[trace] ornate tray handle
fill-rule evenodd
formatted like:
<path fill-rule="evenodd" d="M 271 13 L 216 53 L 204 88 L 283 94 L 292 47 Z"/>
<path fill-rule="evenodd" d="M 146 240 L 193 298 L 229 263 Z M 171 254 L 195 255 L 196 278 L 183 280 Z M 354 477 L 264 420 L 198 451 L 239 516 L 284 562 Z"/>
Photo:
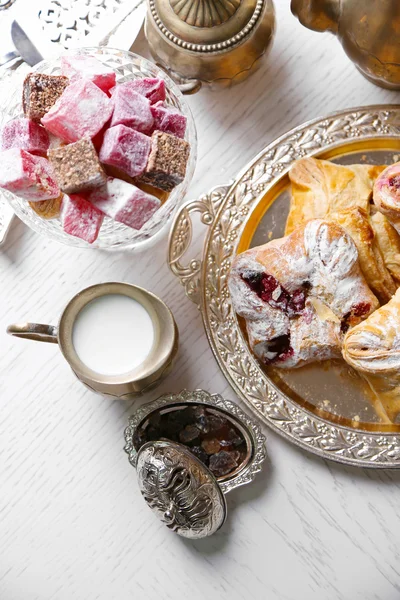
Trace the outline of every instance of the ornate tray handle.
<path fill-rule="evenodd" d="M 191 259 L 186 265 L 181 262 L 181 260 L 191 244 L 193 231 L 193 227 L 191 217 L 191 213 L 197 212 L 201 214 L 201 222 L 209 228 L 214 222 L 214 221 L 222 202 L 231 186 L 231 184 L 226 184 L 214 188 L 207 194 L 202 195 L 198 200 L 191 201 L 182 206 L 176 216 L 171 229 L 168 247 L 168 262 L 170 269 L 184 287 L 186 295 L 200 310 L 201 298 L 201 292 L 200 277 L 202 262 L 200 259 Z"/>

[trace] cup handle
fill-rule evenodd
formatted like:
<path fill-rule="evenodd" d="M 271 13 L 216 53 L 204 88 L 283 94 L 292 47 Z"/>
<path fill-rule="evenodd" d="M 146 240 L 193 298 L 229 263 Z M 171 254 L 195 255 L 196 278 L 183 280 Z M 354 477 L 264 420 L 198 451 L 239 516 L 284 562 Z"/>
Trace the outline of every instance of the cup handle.
<path fill-rule="evenodd" d="M 58 344 L 58 339 L 57 334 L 58 330 L 56 326 L 44 324 L 31 323 L 18 324 L 12 324 L 7 327 L 7 334 L 17 337 L 38 341 Z"/>

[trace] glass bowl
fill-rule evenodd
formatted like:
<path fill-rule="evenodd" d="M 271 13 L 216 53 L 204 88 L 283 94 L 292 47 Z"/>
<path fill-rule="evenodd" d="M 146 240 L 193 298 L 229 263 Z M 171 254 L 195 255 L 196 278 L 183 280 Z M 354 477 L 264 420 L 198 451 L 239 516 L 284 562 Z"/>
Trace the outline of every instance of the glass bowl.
<path fill-rule="evenodd" d="M 132 249 L 155 241 L 169 224 L 186 192 L 193 175 L 196 161 L 197 139 L 194 121 L 190 110 L 177 86 L 166 74 L 152 63 L 140 56 L 130 52 L 108 48 L 83 48 L 78 50 L 74 50 L 72 54 L 88 54 L 94 56 L 101 62 L 114 70 L 119 84 L 128 80 L 147 77 L 157 77 L 165 80 L 167 94 L 166 103 L 179 109 L 187 118 L 187 127 L 185 138 L 190 145 L 190 153 L 185 180 L 170 193 L 168 199 L 145 225 L 138 231 L 106 217 L 96 241 L 92 244 L 64 232 L 59 219 L 45 220 L 38 216 L 30 207 L 28 202 L 5 190 L 1 190 L 19 218 L 33 230 L 58 242 L 75 247 L 113 250 Z M 22 89 L 20 77 L 18 78 L 10 96 L 8 105 L 3 107 L 7 116 L 2 118 L 4 122 L 12 118 L 23 116 L 22 105 Z M 39 62 L 31 71 L 55 75 L 61 74 L 60 58 Z"/>

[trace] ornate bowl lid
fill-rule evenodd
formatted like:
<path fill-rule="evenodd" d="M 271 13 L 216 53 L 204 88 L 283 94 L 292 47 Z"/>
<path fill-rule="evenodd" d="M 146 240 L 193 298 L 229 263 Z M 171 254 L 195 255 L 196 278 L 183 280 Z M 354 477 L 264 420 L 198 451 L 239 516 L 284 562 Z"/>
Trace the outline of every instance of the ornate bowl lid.
<path fill-rule="evenodd" d="M 261 15 L 265 0 L 149 0 L 149 9 L 155 23 L 161 32 L 172 42 L 186 50 L 203 53 L 226 50 L 242 41 L 252 30 Z"/>
<path fill-rule="evenodd" d="M 152 510 L 169 529 L 184 537 L 197 539 L 213 535 L 223 524 L 227 515 L 225 494 L 238 486 L 250 483 L 261 469 L 266 456 L 265 439 L 258 424 L 245 413 L 234 403 L 216 394 L 212 395 L 203 390 L 188 391 L 184 390 L 178 394 L 166 394 L 138 409 L 129 419 L 129 424 L 125 431 L 125 450 L 128 454 L 130 463 L 136 468 L 139 487 L 146 502 Z M 210 414 L 216 414 L 225 419 L 239 431 L 246 446 L 246 451 L 238 467 L 227 474 L 216 477 L 206 465 L 185 445 L 174 441 L 152 437 L 146 440 L 142 437 L 143 429 L 155 418 L 155 422 L 159 422 L 159 415 L 177 412 L 190 407 L 204 406 Z M 158 435 L 153 429 L 151 436 Z"/>
<path fill-rule="evenodd" d="M 227 510 L 225 498 L 215 478 L 206 466 L 187 449 L 183 445 L 168 441 L 160 440 L 153 442 L 148 442 L 139 449 L 137 460 L 137 476 L 140 490 L 147 504 L 152 510 L 168 528 L 182 536 L 193 539 L 197 539 L 209 536 L 216 532 L 223 524 L 226 518 Z"/>

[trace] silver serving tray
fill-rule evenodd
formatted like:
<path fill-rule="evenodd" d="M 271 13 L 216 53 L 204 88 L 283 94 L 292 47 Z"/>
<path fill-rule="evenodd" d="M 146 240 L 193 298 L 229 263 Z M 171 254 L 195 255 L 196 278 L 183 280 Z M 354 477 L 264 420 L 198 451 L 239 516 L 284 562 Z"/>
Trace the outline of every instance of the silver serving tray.
<path fill-rule="evenodd" d="M 250 351 L 243 329 L 233 309 L 227 284 L 227 278 L 232 259 L 240 252 L 283 234 L 290 198 L 288 171 L 294 161 L 304 156 L 317 156 L 345 164 L 358 163 L 388 164 L 400 160 L 400 107 L 392 105 L 357 108 L 340 112 L 326 118 L 311 121 L 287 133 L 269 145 L 244 168 L 233 183 L 217 187 L 200 198 L 183 206 L 176 218 L 170 235 L 168 260 L 172 270 L 184 286 L 188 297 L 200 307 L 206 333 L 213 352 L 226 378 L 236 392 L 262 421 L 293 443 L 322 457 L 356 466 L 380 468 L 400 468 L 400 424 L 384 425 L 380 423 L 355 373 L 340 360 L 289 371 L 263 368 Z M 190 247 L 192 235 L 191 214 L 200 212 L 202 223 L 208 226 L 202 258 L 182 262 L 182 257 Z"/>

